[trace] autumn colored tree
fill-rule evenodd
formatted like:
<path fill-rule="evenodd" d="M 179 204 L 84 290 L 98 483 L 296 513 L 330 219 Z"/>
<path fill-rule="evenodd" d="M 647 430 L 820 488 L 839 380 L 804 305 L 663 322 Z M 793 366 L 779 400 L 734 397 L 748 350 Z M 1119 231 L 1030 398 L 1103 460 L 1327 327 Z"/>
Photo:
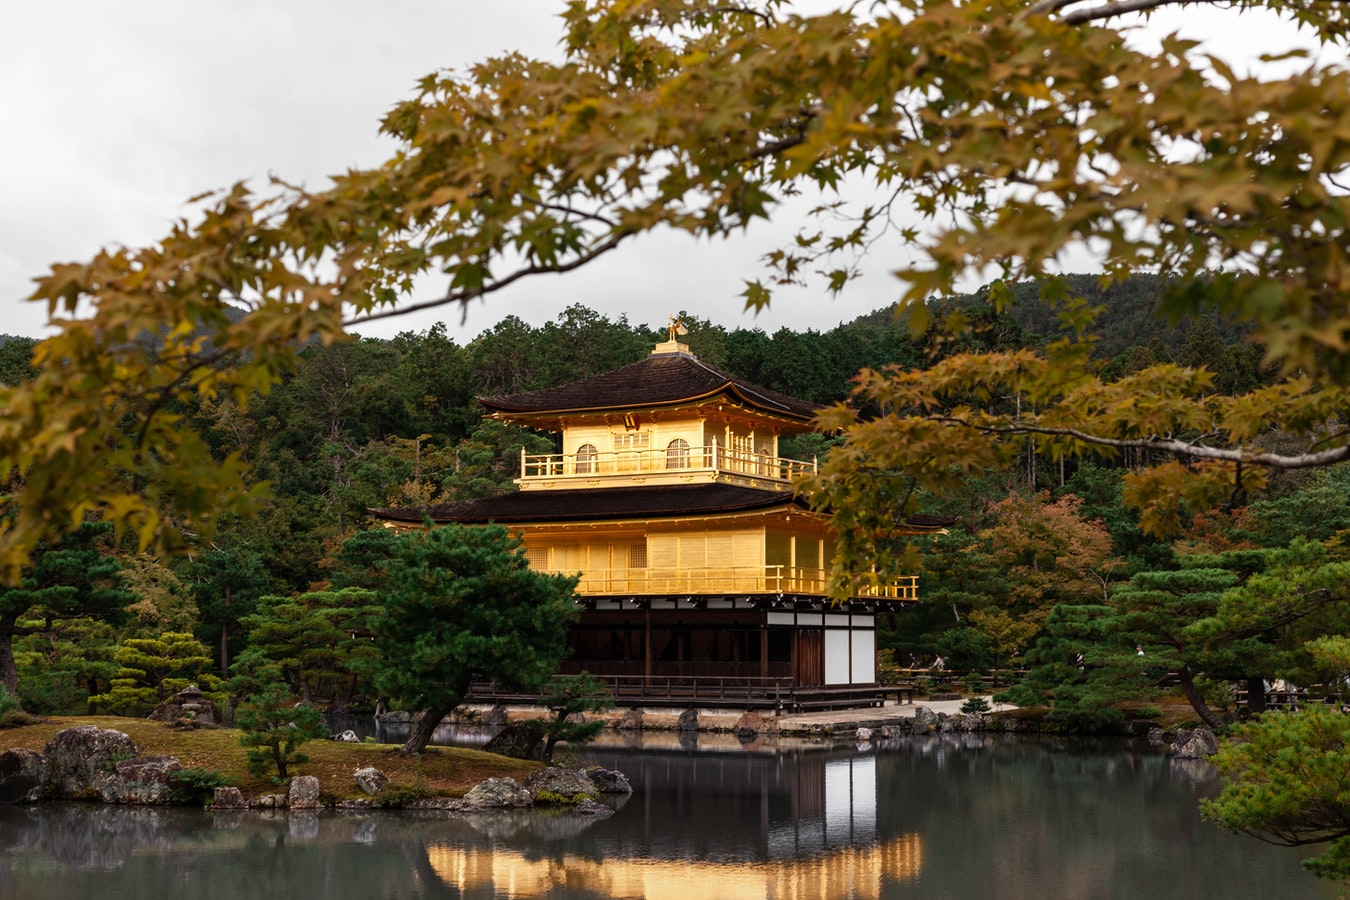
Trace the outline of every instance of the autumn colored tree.
<path fill-rule="evenodd" d="M 1212 373 L 1173 364 L 1153 365 L 1107 383 L 1090 366 L 1090 343 L 1070 338 L 1033 351 L 956 354 L 927 372 L 873 371 L 858 384 L 858 405 L 887 411 L 866 423 L 841 407 L 824 422 L 850 433 L 813 487 L 821 505 L 863 506 L 876 471 L 902 471 L 934 489 L 1033 449 L 1041 455 L 1151 453 L 1125 489 L 1151 531 L 1175 527 L 1192 510 L 1259 486 L 1264 467 L 1312 467 L 1350 458 L 1338 418 L 1350 369 L 1344 347 L 1350 320 L 1339 268 L 1350 73 L 1314 63 L 1272 82 L 1236 72 L 1188 41 L 1166 36 L 1155 50 L 1125 38 L 1126 14 L 1161 3 L 895 1 L 804 16 L 779 0 L 729 6 L 698 0 L 588 0 L 567 6 L 560 61 L 549 63 L 509 55 L 422 79 L 415 96 L 393 107 L 381 127 L 398 146 L 387 164 L 342 174 L 320 192 L 276 181 L 260 194 L 240 184 L 207 197 L 152 247 L 110 247 L 86 263 L 61 263 L 39 282 L 32 298 L 48 304 L 60 331 L 36 347 L 37 377 L 1 392 L 0 461 L 26 478 L 0 536 L 0 563 L 12 583 L 38 541 L 55 539 L 91 510 L 132 532 L 144 548 L 180 549 L 185 531 L 208 537 L 222 509 L 248 511 L 257 500 L 240 457 L 215 458 L 183 417 L 198 397 L 245 405 L 294 367 L 300 348 L 344 340 L 352 326 L 415 309 L 477 301 L 528 277 L 575 270 L 656 229 L 719 237 L 771 216 L 784 196 L 872 179 L 881 190 L 855 207 L 829 196 L 743 292 L 754 309 L 771 300 L 772 286 L 822 272 L 827 290 L 842 290 L 857 273 L 856 254 L 897 240 L 905 249 L 900 291 L 915 330 L 927 328 L 926 302 L 969 273 L 993 270 L 1007 283 L 1053 274 L 1062 254 L 1084 243 L 1101 248 L 1104 280 L 1151 267 L 1171 275 L 1163 313 L 1221 312 L 1243 323 L 1284 380 L 1234 398 L 1214 395 Z M 1339 5 L 1266 1 L 1231 8 L 1231 28 L 1263 5 L 1295 16 L 1317 40 L 1343 45 L 1348 21 Z M 1041 290 L 1077 336 L 1091 323 L 1092 309 L 1051 276 Z M 871 526 L 845 530 L 838 577 L 870 572 Z M 446 290 L 426 300 L 405 299 L 418 277 L 443 272 Z M 1302 442 L 1279 452 L 1259 450 L 1252 439 L 1278 427 Z M 998 309 L 1011 293 L 995 284 L 989 300 Z M 1017 396 L 1017 407 L 984 400 Z"/>
<path fill-rule="evenodd" d="M 1108 604 L 1055 606 L 1043 635 L 1027 658 L 1032 668 L 1024 682 L 1004 698 L 1020 705 L 1043 705 L 1052 698 L 1056 715 L 1104 717 L 1114 703 L 1155 693 L 1164 678 L 1174 678 L 1199 719 L 1215 729 L 1228 724 L 1206 689 L 1217 686 L 1226 705 L 1230 683 L 1246 683 L 1249 712 L 1263 711 L 1263 680 L 1283 677 L 1310 684 L 1338 674 L 1313 667 L 1307 645 L 1314 640 L 1339 642 L 1350 627 L 1350 563 L 1332 560 L 1324 546 L 1299 541 L 1288 549 L 1231 551 L 1222 554 L 1181 556 L 1175 568 L 1140 572 L 1113 591 Z"/>
<path fill-rule="evenodd" d="M 1048 497 L 1011 496 L 991 506 L 992 525 L 979 533 L 988 544 L 992 563 L 1001 571 L 1009 592 L 1008 601 L 995 607 L 973 610 L 970 619 L 990 636 L 1006 657 L 1013 649 L 1030 647 L 1051 609 L 1059 603 L 1071 605 L 1106 601 L 1115 571 L 1124 564 L 1113 555 L 1111 539 L 1100 523 L 1087 522 L 1077 515 L 1079 500 L 1069 494 L 1051 502 Z"/>

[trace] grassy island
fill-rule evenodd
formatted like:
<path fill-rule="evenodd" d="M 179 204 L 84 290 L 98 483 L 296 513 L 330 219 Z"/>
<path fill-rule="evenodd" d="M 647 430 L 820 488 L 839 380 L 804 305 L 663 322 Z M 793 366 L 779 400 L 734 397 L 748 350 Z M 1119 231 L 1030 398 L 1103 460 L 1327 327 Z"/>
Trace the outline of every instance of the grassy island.
<path fill-rule="evenodd" d="M 303 750 L 309 761 L 292 766 L 292 774 L 317 776 L 325 798 L 335 801 L 366 797 L 353 778 L 354 770 L 372 765 L 390 778 L 389 797 L 458 797 L 483 780 L 494 777 L 511 777 L 521 781 L 542 764 L 466 748 L 431 747 L 419 756 L 400 756 L 397 745 L 316 740 L 305 744 Z M 238 729 L 209 727 L 181 730 L 159 721 L 117 716 L 92 716 L 84 717 L 46 717 L 30 725 L 0 729 L 0 751 L 19 747 L 41 752 L 57 732 L 84 724 L 123 732 L 133 740 L 141 756 L 177 756 L 185 769 L 198 769 L 218 773 L 250 797 L 282 790 L 275 780 L 250 774 Z"/>

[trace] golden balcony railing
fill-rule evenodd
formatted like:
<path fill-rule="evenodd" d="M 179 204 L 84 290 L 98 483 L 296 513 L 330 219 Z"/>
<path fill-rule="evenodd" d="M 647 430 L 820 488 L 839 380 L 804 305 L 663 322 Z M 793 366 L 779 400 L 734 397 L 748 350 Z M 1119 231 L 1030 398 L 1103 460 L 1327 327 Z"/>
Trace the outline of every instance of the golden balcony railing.
<path fill-rule="evenodd" d="M 769 565 L 762 566 L 659 567 L 581 570 L 577 592 L 583 596 L 750 594 L 784 594 L 828 597 L 828 573 L 823 569 Z M 905 576 L 882 588 L 869 590 L 861 595 L 867 598 L 905 602 L 918 600 L 917 576 Z"/>
<path fill-rule="evenodd" d="M 714 443 L 704 446 L 655 448 L 607 451 L 588 451 L 570 454 L 527 454 L 522 447 L 521 458 L 522 480 L 547 479 L 661 473 L 724 473 L 751 476 L 789 483 L 797 477 L 817 472 L 816 460 L 808 462 L 760 453 L 736 452 Z"/>

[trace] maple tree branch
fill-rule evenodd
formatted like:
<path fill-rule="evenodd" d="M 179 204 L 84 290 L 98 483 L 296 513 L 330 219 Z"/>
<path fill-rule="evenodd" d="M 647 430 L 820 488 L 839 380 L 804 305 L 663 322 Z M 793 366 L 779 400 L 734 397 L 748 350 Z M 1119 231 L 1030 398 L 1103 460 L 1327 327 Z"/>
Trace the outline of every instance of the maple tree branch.
<path fill-rule="evenodd" d="M 983 425 L 952 416 L 935 416 L 928 420 L 961 426 L 986 433 L 1006 436 L 1024 434 L 1067 437 L 1092 445 L 1126 449 L 1160 450 L 1182 456 L 1260 466 L 1283 470 L 1320 467 L 1350 460 L 1350 444 L 1322 451 L 1290 455 L 1217 448 L 1171 438 L 1111 438 L 1072 428 L 1058 427 L 1046 427 L 1023 424 L 1003 426 Z"/>
<path fill-rule="evenodd" d="M 596 245 L 589 251 L 568 262 L 554 265 L 531 265 L 518 270 L 490 284 L 467 290 L 448 291 L 443 297 L 406 306 L 398 306 L 378 312 L 367 313 L 344 321 L 343 327 L 352 327 L 374 321 L 401 316 L 454 303 L 466 304 L 470 301 L 496 292 L 523 278 L 541 274 L 561 274 L 580 268 L 602 255 L 616 248 L 622 241 L 639 232 L 636 227 L 626 227 L 616 231 L 604 241 Z"/>
<path fill-rule="evenodd" d="M 1169 5 L 1180 5 L 1184 4 L 1197 5 L 1217 5 L 1208 0 L 1115 0 L 1098 5 L 1071 11 L 1060 16 L 1060 22 L 1071 25 L 1078 25 L 1110 18 L 1130 13 L 1150 10 Z M 1057 13 L 1080 2 L 1080 0 L 1042 0 L 1031 6 L 1024 12 L 1024 16 L 1046 16 Z"/>
<path fill-rule="evenodd" d="M 618 222 L 598 213 L 579 210 L 568 205 L 547 202 L 527 194 L 521 193 L 521 198 L 526 202 L 543 209 L 561 213 L 571 218 L 577 218 L 599 222 L 612 229 L 616 229 L 620 227 Z"/>
<path fill-rule="evenodd" d="M 729 4 L 712 8 L 711 13 L 727 13 L 745 15 L 760 19 L 766 26 L 771 27 L 779 23 L 765 10 L 761 10 L 738 4 Z"/>

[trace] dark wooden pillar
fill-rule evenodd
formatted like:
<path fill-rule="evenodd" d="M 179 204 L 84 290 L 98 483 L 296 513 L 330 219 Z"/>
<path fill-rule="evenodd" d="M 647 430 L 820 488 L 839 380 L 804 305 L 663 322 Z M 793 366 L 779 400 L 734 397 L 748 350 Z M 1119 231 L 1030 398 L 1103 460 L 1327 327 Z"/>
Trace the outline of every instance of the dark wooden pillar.
<path fill-rule="evenodd" d="M 768 678 L 769 632 L 767 620 L 767 614 L 760 623 L 760 669 L 759 674 L 761 678 Z"/>
<path fill-rule="evenodd" d="M 644 662 L 644 674 L 646 678 L 650 679 L 653 672 L 653 658 L 651 616 L 650 607 L 644 611 L 644 648 L 643 652 Z"/>

